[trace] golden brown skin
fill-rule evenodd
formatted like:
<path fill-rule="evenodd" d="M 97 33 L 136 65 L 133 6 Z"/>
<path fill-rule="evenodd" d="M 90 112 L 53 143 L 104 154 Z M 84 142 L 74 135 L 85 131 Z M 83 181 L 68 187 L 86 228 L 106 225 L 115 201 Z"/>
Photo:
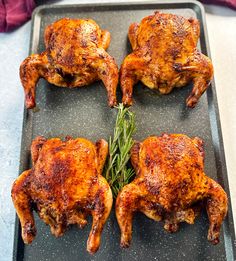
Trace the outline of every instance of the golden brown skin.
<path fill-rule="evenodd" d="M 87 250 L 91 253 L 95 253 L 99 248 L 102 229 L 109 215 L 113 202 L 111 190 L 105 178 L 101 175 L 108 151 L 108 143 L 104 140 L 99 140 L 95 145 L 88 140 L 82 138 L 72 139 L 68 139 L 62 142 L 59 138 L 55 138 L 47 140 L 43 137 L 39 136 L 33 142 L 31 148 L 32 159 L 33 165 L 32 169 L 25 171 L 17 178 L 12 187 L 12 197 L 22 228 L 22 238 L 26 244 L 31 243 L 36 235 L 36 231 L 33 213 L 33 209 L 38 212 L 41 219 L 51 227 L 51 232 L 57 237 L 62 235 L 70 224 L 77 224 L 82 228 L 87 224 L 86 218 L 90 213 L 94 219 L 87 243 Z"/>
<path fill-rule="evenodd" d="M 101 79 L 105 85 L 108 95 L 108 102 L 111 107 L 116 105 L 116 90 L 118 82 L 118 69 L 113 57 L 112 57 L 105 51 L 108 47 L 110 43 L 110 32 L 100 29 L 98 25 L 91 19 L 75 19 L 63 18 L 46 27 L 44 38 L 46 50 L 40 54 L 33 54 L 24 60 L 20 67 L 20 77 L 25 93 L 25 100 L 26 106 L 28 109 L 35 107 L 35 88 L 38 81 L 41 77 L 46 79 L 50 83 L 62 87 L 81 87 L 89 84 L 97 80 Z"/>
<path fill-rule="evenodd" d="M 178 230 L 179 223 L 184 221 L 190 224 L 194 223 L 195 216 L 197 215 L 200 202 L 205 202 L 210 224 L 208 235 L 208 240 L 215 244 L 219 243 L 220 228 L 227 211 L 227 195 L 220 185 L 204 174 L 204 160 L 203 141 L 196 137 L 192 138 L 182 134 L 164 134 L 159 137 L 155 136 L 147 138 L 142 142 L 137 142 L 133 147 L 131 151 L 131 161 L 136 173 L 136 178 L 122 189 L 117 198 L 116 205 L 116 215 L 121 231 L 121 247 L 129 247 L 132 236 L 132 221 L 134 213 L 138 211 L 142 212 L 148 217 L 156 221 L 164 220 L 164 229 L 170 232 L 174 232 Z"/>
<path fill-rule="evenodd" d="M 187 107 L 194 107 L 207 88 L 213 76 L 213 67 L 210 59 L 201 53 L 196 49 L 197 43 L 200 33 L 200 26 L 198 20 L 192 18 L 186 19 L 180 16 L 156 12 L 152 15 L 144 18 L 140 24 L 134 23 L 130 25 L 128 35 L 133 50 L 134 51 L 125 58 L 121 67 L 120 78 L 123 95 L 123 103 L 128 106 L 132 105 L 132 98 L 133 86 L 139 81 L 151 89 L 158 89 L 161 94 L 167 94 L 171 92 L 174 87 L 181 87 L 193 80 L 193 89 L 186 101 Z"/>

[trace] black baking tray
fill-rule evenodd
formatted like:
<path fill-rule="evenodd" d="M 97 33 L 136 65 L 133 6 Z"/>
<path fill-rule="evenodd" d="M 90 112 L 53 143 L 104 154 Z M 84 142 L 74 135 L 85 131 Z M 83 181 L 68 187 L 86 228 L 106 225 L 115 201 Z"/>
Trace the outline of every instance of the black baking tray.
<path fill-rule="evenodd" d="M 35 215 L 38 232 L 36 238 L 31 245 L 24 245 L 21 238 L 20 222 L 16 219 L 13 260 L 71 260 L 204 260 L 235 260 L 235 235 L 233 223 L 231 203 L 229 199 L 229 211 L 222 227 L 220 243 L 214 247 L 207 240 L 208 220 L 205 211 L 196 220 L 194 225 L 181 224 L 180 229 L 177 233 L 171 234 L 164 231 L 162 222 L 155 222 L 140 214 L 136 215 L 133 222 L 133 240 L 129 249 L 121 249 L 119 245 L 120 233 L 113 210 L 105 227 L 102 236 L 102 241 L 99 251 L 92 256 L 86 252 L 86 244 L 91 222 L 82 231 L 74 226 L 60 238 L 53 237 L 50 233 L 50 229 Z M 193 85 L 175 90 L 170 94 L 163 96 L 139 84 L 134 88 L 134 98 L 135 102 L 131 109 L 136 113 L 137 129 L 135 139 L 141 140 L 150 135 L 154 134 L 158 135 L 164 132 L 171 133 L 184 133 L 188 135 L 201 137 L 205 142 L 205 172 L 223 186 L 230 198 L 220 122 L 214 80 L 211 85 L 194 110 L 186 108 L 185 101 Z M 101 138 L 108 139 L 112 134 L 117 110 L 108 108 L 106 91 L 101 82 L 94 83 L 87 87 L 74 89 L 59 88 L 49 84 L 44 80 L 39 81 L 37 91 L 37 110 L 24 110 L 20 172 L 31 167 L 29 150 L 32 139 L 40 134 L 48 138 L 53 137 L 65 138 L 66 135 L 77 137 L 81 136 L 95 141 Z M 197 17 L 201 25 L 201 34 L 198 48 L 205 54 L 210 56 L 205 17 L 203 6 L 196 1 L 166 1 L 144 2 L 109 3 L 105 4 L 50 5 L 38 7 L 33 14 L 30 53 L 38 53 L 44 50 L 43 33 L 46 26 L 61 17 L 92 18 L 103 28 L 111 32 L 112 39 L 108 52 L 114 57 L 119 66 L 123 59 L 131 50 L 127 37 L 128 28 L 131 22 L 138 22 L 144 17 L 151 14 L 156 10 L 182 15 L 186 17 Z"/>

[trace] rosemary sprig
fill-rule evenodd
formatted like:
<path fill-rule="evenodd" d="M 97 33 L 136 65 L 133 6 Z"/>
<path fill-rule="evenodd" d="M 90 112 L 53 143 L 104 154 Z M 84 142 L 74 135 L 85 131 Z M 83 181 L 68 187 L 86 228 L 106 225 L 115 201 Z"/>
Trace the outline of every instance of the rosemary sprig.
<path fill-rule="evenodd" d="M 116 107 L 118 110 L 113 136 L 109 140 L 109 156 L 105 168 L 104 175 L 112 189 L 113 195 L 115 198 L 118 194 L 118 193 L 123 186 L 129 183 L 130 178 L 134 175 L 134 170 L 131 168 L 127 168 L 127 164 L 130 158 L 130 150 L 134 143 L 134 141 L 132 137 L 136 130 L 135 121 L 135 115 L 129 109 L 124 107 L 122 103 Z"/>

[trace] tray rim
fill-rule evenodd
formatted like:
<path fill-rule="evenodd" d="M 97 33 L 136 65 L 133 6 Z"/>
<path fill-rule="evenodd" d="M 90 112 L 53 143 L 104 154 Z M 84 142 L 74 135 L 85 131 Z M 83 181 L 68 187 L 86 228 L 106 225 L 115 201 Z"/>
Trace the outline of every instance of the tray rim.
<path fill-rule="evenodd" d="M 234 224 L 232 207 L 229 183 L 225 156 L 224 147 L 218 103 L 214 77 L 211 83 L 211 88 L 208 88 L 206 92 L 207 94 L 208 110 L 214 112 L 209 114 L 209 118 L 216 166 L 217 176 L 217 180 L 224 188 L 228 196 L 228 212 L 223 224 L 224 231 L 227 236 L 224 236 L 225 250 L 227 260 L 236 260 L 236 238 Z M 109 2 L 99 3 L 88 3 L 64 4 L 47 4 L 41 5 L 35 8 L 32 14 L 32 20 L 30 33 L 29 56 L 38 44 L 39 39 L 33 42 L 35 35 L 39 35 L 34 28 L 38 21 L 40 22 L 40 13 L 45 10 L 50 9 L 72 8 L 94 7 L 92 8 L 116 7 L 135 6 L 139 5 L 142 6 L 157 5 L 157 10 L 159 5 L 170 5 L 170 9 L 176 9 L 181 8 L 181 5 L 187 4 L 194 5 L 200 9 L 201 19 L 202 17 L 201 29 L 201 33 L 204 37 L 205 48 L 207 56 L 211 59 L 207 26 L 206 21 L 205 10 L 203 4 L 196 0 L 161 0 L 157 2 L 157 0 L 152 0 L 144 1 L 146 0 L 136 1 L 128 0 L 124 2 L 119 2 L 113 0 Z M 24 251 L 19 251 L 19 248 L 24 249 L 24 244 L 21 235 L 21 226 L 17 214 L 15 214 L 14 238 L 12 256 L 12 261 L 24 260 Z M 30 113 L 23 104 L 24 108 L 23 113 L 20 156 L 19 164 L 18 177 L 22 172 L 25 159 L 26 161 L 24 154 L 27 154 L 24 148 L 26 137 L 26 133 L 30 131 L 32 136 L 32 126 L 27 126 L 27 120 L 30 116 Z M 226 240 L 232 247 L 232 251 L 227 249 Z M 180 7 L 171 7 L 171 4 L 179 6 Z M 219 172 L 223 174 L 219 177 Z M 192 9 L 189 5 L 188 9 Z"/>

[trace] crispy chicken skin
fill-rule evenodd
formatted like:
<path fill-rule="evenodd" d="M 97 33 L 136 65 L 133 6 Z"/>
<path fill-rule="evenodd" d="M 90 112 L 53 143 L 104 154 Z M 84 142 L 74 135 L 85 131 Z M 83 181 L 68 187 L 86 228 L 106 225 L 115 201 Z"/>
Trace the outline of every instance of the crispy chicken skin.
<path fill-rule="evenodd" d="M 204 170 L 204 157 L 203 142 L 198 137 L 193 138 L 180 134 L 163 134 L 161 137 L 153 136 L 146 139 L 142 142 L 136 142 L 131 151 L 131 162 L 135 170 L 136 174 L 134 181 L 124 187 L 119 194 L 116 201 L 116 214 L 121 232 L 121 247 L 129 247 L 132 236 L 132 219 L 135 212 L 139 211 L 143 213 L 148 217 L 156 221 L 164 220 L 164 229 L 170 232 L 178 231 L 179 223 L 184 221 L 193 225 L 195 217 L 199 211 L 199 206 L 200 202 L 206 205 L 210 225 L 208 233 L 208 240 L 214 244 L 219 243 L 220 228 L 227 211 L 227 206 L 228 202 L 226 194 L 222 187 L 213 180 L 205 175 Z"/>
<path fill-rule="evenodd" d="M 32 54 L 21 63 L 20 70 L 20 77 L 25 93 L 25 102 L 28 109 L 35 107 L 35 90 L 37 82 L 41 78 L 45 78 L 48 82 L 57 86 L 73 88 L 88 85 L 97 80 L 101 79 L 105 85 L 108 95 L 108 102 L 111 107 L 116 105 L 116 90 L 118 82 L 118 68 L 113 58 L 105 51 L 108 47 L 110 43 L 110 32 L 100 29 L 98 25 L 91 19 L 75 19 L 63 18 L 53 23 L 46 28 L 44 36 L 46 50 L 40 54 Z"/>
<path fill-rule="evenodd" d="M 43 137 L 39 136 L 33 142 L 31 148 L 33 167 L 23 172 L 15 181 L 12 188 L 12 197 L 22 228 L 22 238 L 26 244 L 31 243 L 36 235 L 36 231 L 33 213 L 33 209 L 38 212 L 40 218 L 51 227 L 51 232 L 57 237 L 62 235 L 70 224 L 77 224 L 82 228 L 87 224 L 86 218 L 90 213 L 93 218 L 92 228 L 87 243 L 87 249 L 90 253 L 94 253 L 98 250 L 100 243 L 100 239 L 103 227 L 109 215 L 113 202 L 111 190 L 105 178 L 101 175 L 108 151 L 108 143 L 104 140 L 99 140 L 95 145 L 88 140 L 82 138 L 62 140 L 55 138 L 47 140 Z"/>
<path fill-rule="evenodd" d="M 181 87 L 193 80 L 193 89 L 186 101 L 187 107 L 194 107 L 203 93 L 207 88 L 213 76 L 213 67 L 210 59 L 201 53 L 196 48 L 197 43 L 200 33 L 200 26 L 198 20 L 192 18 L 188 19 L 178 15 L 155 12 L 154 14 L 146 17 L 142 20 L 140 24 L 134 23 L 130 25 L 128 35 L 133 51 L 124 60 L 121 68 L 120 75 L 121 88 L 123 93 L 123 103 L 128 106 L 132 105 L 132 98 L 133 86 L 139 81 L 151 89 L 158 89 L 161 94 L 167 94 L 171 92 L 174 87 Z"/>

